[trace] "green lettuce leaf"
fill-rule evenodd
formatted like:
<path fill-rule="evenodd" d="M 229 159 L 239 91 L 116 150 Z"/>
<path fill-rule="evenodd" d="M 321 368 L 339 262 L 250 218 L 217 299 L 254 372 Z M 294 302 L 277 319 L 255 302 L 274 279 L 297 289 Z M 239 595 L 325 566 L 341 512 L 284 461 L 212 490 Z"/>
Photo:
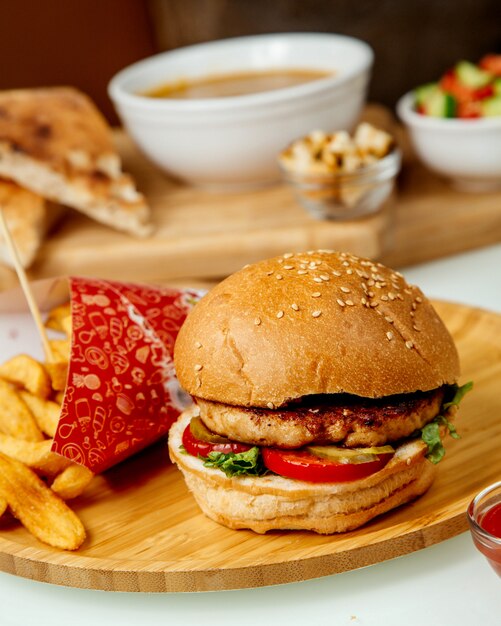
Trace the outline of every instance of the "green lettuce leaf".
<path fill-rule="evenodd" d="M 237 453 L 225 453 L 213 451 L 204 460 L 204 467 L 219 468 L 229 477 L 241 475 L 264 475 L 267 471 L 263 464 L 259 448 L 256 446 L 245 452 Z"/>
<path fill-rule="evenodd" d="M 445 449 L 440 434 L 440 425 L 446 426 L 451 437 L 459 440 L 460 436 L 452 423 L 443 415 L 439 414 L 429 423 L 424 426 L 421 430 L 421 438 L 427 444 L 428 450 L 426 456 L 432 463 L 437 464 L 442 459 L 445 454 Z M 451 406 L 458 406 L 466 393 L 470 391 L 474 383 L 470 381 L 460 387 L 456 385 L 452 388 L 454 394 L 451 400 L 442 404 L 441 413 L 445 413 Z"/>
<path fill-rule="evenodd" d="M 463 398 L 473 387 L 473 381 L 469 381 L 460 387 L 456 385 L 454 387 L 454 395 L 451 401 L 447 402 L 442 405 L 442 410 L 445 411 L 449 408 L 453 406 L 458 406 Z"/>

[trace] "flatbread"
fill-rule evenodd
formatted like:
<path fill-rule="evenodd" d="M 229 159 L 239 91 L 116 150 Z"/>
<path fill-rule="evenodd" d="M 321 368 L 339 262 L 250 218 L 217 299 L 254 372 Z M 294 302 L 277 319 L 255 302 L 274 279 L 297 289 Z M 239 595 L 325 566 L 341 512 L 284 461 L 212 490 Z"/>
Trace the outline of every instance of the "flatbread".
<path fill-rule="evenodd" d="M 20 185 L 43 197 L 79 210 L 97 221 L 138 236 L 147 236 L 151 231 L 150 212 L 143 196 L 137 191 L 131 176 L 122 172 L 120 158 L 114 148 L 112 134 L 107 122 L 88 97 L 74 88 L 66 87 L 14 90 L 0 92 L 0 176 L 16 181 Z"/>
<path fill-rule="evenodd" d="M 64 210 L 62 207 L 56 206 L 30 191 L 19 187 L 16 183 L 0 179 L 0 204 L 3 209 L 8 227 L 16 246 L 21 263 L 26 269 L 32 264 L 48 230 Z M 10 252 L 1 234 L 0 235 L 0 261 L 9 266 L 14 267 Z"/>

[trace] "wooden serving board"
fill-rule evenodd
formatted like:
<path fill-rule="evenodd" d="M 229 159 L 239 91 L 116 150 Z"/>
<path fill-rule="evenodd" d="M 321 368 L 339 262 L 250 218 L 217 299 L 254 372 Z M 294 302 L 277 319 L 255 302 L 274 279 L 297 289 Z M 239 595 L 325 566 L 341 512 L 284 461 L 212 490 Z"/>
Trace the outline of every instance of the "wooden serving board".
<path fill-rule="evenodd" d="M 361 255 L 380 259 L 392 266 L 400 267 L 501 241 L 501 194 L 470 194 L 458 192 L 423 167 L 412 153 L 406 134 L 387 109 L 373 104 L 366 109 L 365 118 L 395 134 L 404 153 L 404 163 L 394 209 L 369 218 L 345 222 L 319 221 L 314 219 L 296 202 L 290 189 L 283 185 L 237 193 L 212 193 L 176 183 L 165 176 L 142 156 L 124 133 L 116 132 L 117 147 L 123 158 L 125 169 L 133 174 L 152 207 L 156 233 L 149 239 L 138 239 L 112 230 L 72 211 L 44 244 L 30 273 L 32 279 L 71 274 L 87 275 L 122 280 L 163 283 L 194 284 L 194 280 L 212 280 L 225 276 L 246 264 L 287 251 L 327 248 L 342 249 Z M 0 290 L 16 285 L 14 274 L 0 266 Z"/>
<path fill-rule="evenodd" d="M 428 493 L 416 501 L 384 515 L 358 530 L 340 535 L 322 536 L 307 532 L 274 532 L 264 535 L 227 529 L 202 516 L 187 490 L 180 473 L 168 462 L 166 444 L 162 442 L 96 478 L 86 494 L 72 504 L 81 517 L 90 536 L 77 553 L 61 552 L 38 543 L 18 523 L 0 521 L 0 570 L 46 582 L 84 588 L 120 591 L 200 591 L 256 587 L 304 580 L 354 569 L 396 557 L 429 546 L 465 531 L 467 527 L 465 513 L 468 503 L 476 493 L 501 475 L 501 434 L 499 381 L 501 374 L 501 315 L 459 305 L 437 303 L 437 308 L 456 340 L 462 363 L 462 381 L 474 380 L 474 390 L 464 400 L 456 423 L 462 439 L 448 441 L 446 459 L 442 462 L 437 480 Z"/>

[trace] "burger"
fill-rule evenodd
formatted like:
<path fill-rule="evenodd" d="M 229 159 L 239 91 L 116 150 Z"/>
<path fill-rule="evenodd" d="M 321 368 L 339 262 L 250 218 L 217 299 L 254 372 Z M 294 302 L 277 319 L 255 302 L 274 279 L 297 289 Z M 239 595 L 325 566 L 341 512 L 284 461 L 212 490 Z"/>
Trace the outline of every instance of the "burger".
<path fill-rule="evenodd" d="M 375 517 L 422 495 L 433 484 L 437 463 L 444 455 L 443 438 L 449 433 L 457 437 L 452 421 L 460 400 L 471 385 L 458 387 L 459 359 L 453 339 L 431 304 L 417 286 L 408 285 L 401 274 L 373 261 L 342 252 L 313 251 L 295 254 L 289 253 L 245 267 L 216 286 L 190 312 L 177 337 L 174 359 L 179 383 L 192 396 L 194 404 L 180 416 L 169 433 L 169 451 L 204 514 L 229 528 L 247 528 L 259 533 L 275 529 L 305 529 L 325 534 L 353 530 Z"/>

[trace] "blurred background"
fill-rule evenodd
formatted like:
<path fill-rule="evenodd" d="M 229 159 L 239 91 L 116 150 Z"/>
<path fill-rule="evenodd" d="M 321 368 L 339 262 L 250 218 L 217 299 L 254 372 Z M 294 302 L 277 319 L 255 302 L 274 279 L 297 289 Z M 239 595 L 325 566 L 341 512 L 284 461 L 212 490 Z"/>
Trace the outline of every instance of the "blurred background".
<path fill-rule="evenodd" d="M 0 5 L 0 89 L 62 84 L 72 84 L 90 94 L 111 122 L 116 123 L 117 119 L 106 93 L 107 81 L 120 69 L 155 52 L 206 41 L 249 34 L 296 31 L 311 31 L 340 33 L 366 40 L 374 49 L 376 58 L 369 99 L 392 107 L 401 94 L 418 84 L 437 79 L 445 69 L 462 57 L 476 62 L 485 52 L 501 52 L 501 2 L 497 0 L 462 0 L 448 1 L 426 0 L 283 0 L 45 0 L 4 0 Z"/>

